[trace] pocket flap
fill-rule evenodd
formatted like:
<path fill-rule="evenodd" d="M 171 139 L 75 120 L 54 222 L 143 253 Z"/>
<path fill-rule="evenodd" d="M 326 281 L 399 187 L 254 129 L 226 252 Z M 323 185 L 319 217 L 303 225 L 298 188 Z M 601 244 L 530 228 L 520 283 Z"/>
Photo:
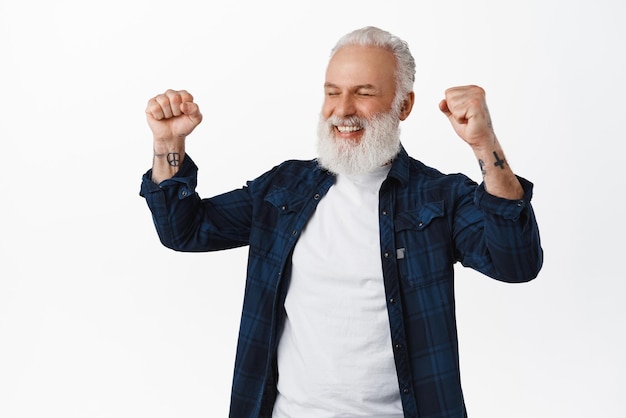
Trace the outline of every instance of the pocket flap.
<path fill-rule="evenodd" d="M 264 200 L 270 203 L 278 209 L 281 213 L 285 213 L 294 212 L 298 211 L 302 205 L 304 201 L 302 197 L 287 189 L 283 188 L 274 188 L 266 195 Z"/>
<path fill-rule="evenodd" d="M 395 218 L 395 230 L 400 231 L 409 229 L 417 230 L 421 230 L 427 227 L 431 223 L 433 219 L 444 216 L 445 211 L 444 208 L 444 201 L 427 202 L 418 208 L 417 209 L 401 213 Z"/>

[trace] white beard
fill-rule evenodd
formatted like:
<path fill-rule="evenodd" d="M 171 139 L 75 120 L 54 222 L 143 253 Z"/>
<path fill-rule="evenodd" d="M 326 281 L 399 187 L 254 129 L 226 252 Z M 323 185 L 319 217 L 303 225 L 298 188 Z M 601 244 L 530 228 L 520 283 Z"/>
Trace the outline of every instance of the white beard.
<path fill-rule="evenodd" d="M 318 160 L 319 165 L 335 174 L 354 174 L 367 173 L 388 163 L 397 155 L 400 149 L 400 132 L 398 114 L 393 111 L 379 114 L 370 120 L 355 116 L 346 118 L 332 117 L 326 120 L 320 115 L 318 126 L 318 140 L 317 144 Z M 336 125 L 360 126 L 365 129 L 359 142 L 335 138 L 335 129 Z"/>

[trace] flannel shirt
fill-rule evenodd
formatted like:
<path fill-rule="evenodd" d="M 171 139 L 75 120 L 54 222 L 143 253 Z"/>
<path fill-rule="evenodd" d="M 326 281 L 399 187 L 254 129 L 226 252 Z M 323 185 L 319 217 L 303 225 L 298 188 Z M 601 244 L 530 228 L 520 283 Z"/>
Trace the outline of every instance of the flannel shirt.
<path fill-rule="evenodd" d="M 379 192 L 379 217 L 381 257 L 392 344 L 404 416 L 415 418 L 459 418 L 467 416 L 461 387 L 455 309 L 453 264 L 459 262 L 492 278 L 507 282 L 524 282 L 535 278 L 541 268 L 543 257 L 538 228 L 531 205 L 532 183 L 518 176 L 526 194 L 521 200 L 506 200 L 488 194 L 483 187 L 462 174 L 443 174 L 410 157 L 402 148 Z M 316 160 L 284 162 L 239 189 L 207 199 L 201 199 L 196 192 L 197 167 L 187 155 L 177 175 L 157 185 L 152 182 L 150 170 L 144 175 L 140 193 L 147 200 L 161 243 L 177 251 L 213 251 L 249 245 L 249 257 L 244 299 L 232 384 L 230 418 L 270 417 L 276 395 L 276 352 L 284 316 L 283 304 L 290 279 L 290 258 L 299 236 L 320 201 L 333 184 L 335 177 L 320 167 Z"/>

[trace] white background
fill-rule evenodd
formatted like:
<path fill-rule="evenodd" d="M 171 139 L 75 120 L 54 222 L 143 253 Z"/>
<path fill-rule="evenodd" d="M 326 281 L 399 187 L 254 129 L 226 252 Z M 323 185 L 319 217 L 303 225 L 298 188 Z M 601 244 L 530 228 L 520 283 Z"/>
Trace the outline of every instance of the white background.
<path fill-rule="evenodd" d="M 0 0 L 0 418 L 182 417 L 226 417 L 245 275 L 246 249 L 200 254 L 176 253 L 160 246 L 145 202 L 138 194 L 141 176 L 151 165 L 151 136 L 143 113 L 148 98 L 169 88 L 190 90 L 206 117 L 188 141 L 188 151 L 200 166 L 198 190 L 204 197 L 238 187 L 287 158 L 314 158 L 315 128 L 322 98 L 323 74 L 330 49 L 339 36 L 361 26 L 376 25 L 407 39 L 417 60 L 416 106 L 403 127 L 403 143 L 411 155 L 445 172 L 464 172 L 479 181 L 480 173 L 471 151 L 455 134 L 436 106 L 448 86 L 477 83 L 486 89 L 495 127 L 514 170 L 535 183 L 534 205 L 540 225 L 546 263 L 537 281 L 521 285 L 501 284 L 459 266 L 457 278 L 457 309 L 464 390 L 470 417 L 625 417 L 624 269 L 623 149 L 624 129 L 626 6 L 618 0 L 572 1 L 336 1 L 161 1 Z"/>

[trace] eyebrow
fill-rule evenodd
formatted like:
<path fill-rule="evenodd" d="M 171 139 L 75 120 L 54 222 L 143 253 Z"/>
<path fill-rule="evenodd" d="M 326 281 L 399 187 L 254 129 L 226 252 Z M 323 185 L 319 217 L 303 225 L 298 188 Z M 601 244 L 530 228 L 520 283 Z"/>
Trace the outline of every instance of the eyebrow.
<path fill-rule="evenodd" d="M 376 88 L 374 85 L 370 84 L 363 84 L 361 85 L 357 85 L 353 87 L 355 90 L 364 89 L 376 90 Z M 338 88 L 340 87 L 332 83 L 328 83 L 328 82 L 324 84 L 324 88 Z"/>

